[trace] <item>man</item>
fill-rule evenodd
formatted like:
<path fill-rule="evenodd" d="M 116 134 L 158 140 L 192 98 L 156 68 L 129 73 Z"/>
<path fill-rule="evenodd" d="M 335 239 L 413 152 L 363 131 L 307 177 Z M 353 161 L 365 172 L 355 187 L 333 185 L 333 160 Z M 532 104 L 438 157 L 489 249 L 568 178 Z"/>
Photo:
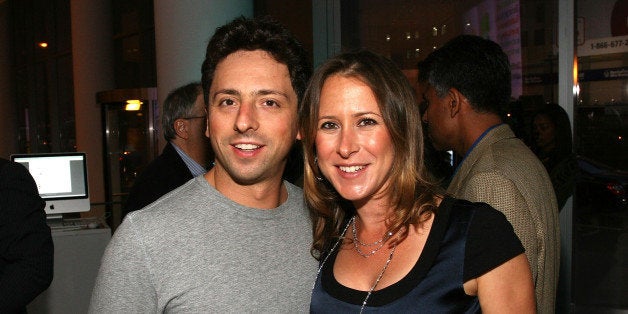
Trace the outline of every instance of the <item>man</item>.
<path fill-rule="evenodd" d="M 211 157 L 210 143 L 204 133 L 206 128 L 206 116 L 201 87 L 200 83 L 190 83 L 171 92 L 165 100 L 163 105 L 162 126 L 164 137 L 167 141 L 161 155 L 154 159 L 146 168 L 135 181 L 123 210 L 123 216 L 132 211 L 140 209 L 153 202 L 165 194 L 171 191 L 197 176 L 205 174 L 207 165 Z"/>
<path fill-rule="evenodd" d="M 26 313 L 26 307 L 32 300 L 49 287 L 53 277 L 53 261 L 54 249 L 50 229 L 46 223 L 46 216 L 44 211 L 45 203 L 40 197 L 34 180 L 26 168 L 20 164 L 0 158 L 0 313 Z"/>
<path fill-rule="evenodd" d="M 430 140 L 424 137 L 424 159 L 426 168 L 433 178 L 441 187 L 445 188 L 449 185 L 453 172 L 452 157 L 448 151 L 438 151 Z M 419 79 L 415 88 L 416 97 L 419 104 L 420 114 L 422 115 L 426 108 L 423 99 L 423 95 L 427 87 L 426 81 Z M 420 61 L 417 66 L 420 79 L 422 71 L 426 71 L 424 62 Z M 427 134 L 427 124 L 423 123 L 423 134 Z"/>
<path fill-rule="evenodd" d="M 300 189 L 281 178 L 291 148 L 299 138 L 297 122 L 298 105 L 311 71 L 302 47 L 282 26 L 270 20 L 239 18 L 218 29 L 207 46 L 207 55 L 202 67 L 202 82 L 208 110 L 207 132 L 215 155 L 215 166 L 203 176 L 197 177 L 142 210 L 130 213 L 114 235 L 104 255 L 90 305 L 91 312 L 190 312 L 194 313 L 249 312 L 306 312 L 309 307 L 310 296 L 317 265 L 309 250 L 311 243 L 311 226 Z"/>
<path fill-rule="evenodd" d="M 457 197 L 475 201 L 486 202 L 505 214 L 524 245 L 535 283 L 538 313 L 554 313 L 555 296 L 559 269 L 559 244 L 558 211 L 551 182 L 542 164 L 523 142 L 516 138 L 510 127 L 502 122 L 498 111 L 509 102 L 511 77 L 508 58 L 496 43 L 476 36 L 464 35 L 455 38 L 428 56 L 419 76 L 428 83 L 424 96 L 426 108 L 421 119 L 427 124 L 429 137 L 438 150 L 452 150 L 463 159 L 455 170 L 447 191 Z"/>

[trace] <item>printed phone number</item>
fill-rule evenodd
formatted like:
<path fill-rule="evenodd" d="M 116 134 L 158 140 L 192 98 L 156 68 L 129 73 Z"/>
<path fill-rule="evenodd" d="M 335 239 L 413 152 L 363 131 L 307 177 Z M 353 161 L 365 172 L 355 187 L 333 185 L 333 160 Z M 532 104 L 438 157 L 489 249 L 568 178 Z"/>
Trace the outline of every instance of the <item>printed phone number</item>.
<path fill-rule="evenodd" d="M 624 40 L 621 40 L 605 41 L 593 43 L 590 44 L 590 48 L 594 50 L 597 49 L 604 49 L 620 47 L 624 46 L 628 46 L 628 39 Z"/>

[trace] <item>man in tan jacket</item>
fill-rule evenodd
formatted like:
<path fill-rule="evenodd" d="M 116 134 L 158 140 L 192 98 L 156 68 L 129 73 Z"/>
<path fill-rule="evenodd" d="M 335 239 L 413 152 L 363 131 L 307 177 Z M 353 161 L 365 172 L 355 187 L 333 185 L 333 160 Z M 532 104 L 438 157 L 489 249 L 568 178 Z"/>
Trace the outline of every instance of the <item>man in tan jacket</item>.
<path fill-rule="evenodd" d="M 502 122 L 499 112 L 509 103 L 511 89 L 511 76 L 508 58 L 497 43 L 475 36 L 463 35 L 455 38 L 431 54 L 419 66 L 420 80 L 425 88 L 423 95 L 424 112 L 422 118 L 427 125 L 429 138 L 438 150 L 452 150 L 462 159 L 455 170 L 447 191 L 456 197 L 489 204 L 505 214 L 525 248 L 532 272 L 535 285 L 537 308 L 538 313 L 554 313 L 556 292 L 559 270 L 559 234 L 557 205 L 551 182 L 543 165 L 521 140 L 517 139 L 510 127 Z"/>

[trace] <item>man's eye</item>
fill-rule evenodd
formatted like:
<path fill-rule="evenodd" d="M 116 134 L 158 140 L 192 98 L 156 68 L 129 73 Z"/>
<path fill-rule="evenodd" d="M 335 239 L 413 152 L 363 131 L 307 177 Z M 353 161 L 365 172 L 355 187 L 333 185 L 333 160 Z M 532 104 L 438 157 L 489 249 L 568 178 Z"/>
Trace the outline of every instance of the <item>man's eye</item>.
<path fill-rule="evenodd" d="M 274 100 L 265 100 L 264 103 L 265 106 L 278 106 L 279 104 Z"/>
<path fill-rule="evenodd" d="M 230 99 L 226 99 L 222 100 L 219 104 L 220 105 L 227 106 L 231 106 L 235 104 L 234 100 Z"/>

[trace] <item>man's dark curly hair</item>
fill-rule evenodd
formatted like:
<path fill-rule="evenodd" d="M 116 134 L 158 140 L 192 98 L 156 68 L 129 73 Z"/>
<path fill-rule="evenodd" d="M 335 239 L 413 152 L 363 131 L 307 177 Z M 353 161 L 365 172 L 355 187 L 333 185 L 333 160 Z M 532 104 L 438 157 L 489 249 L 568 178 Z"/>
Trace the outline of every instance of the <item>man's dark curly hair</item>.
<path fill-rule="evenodd" d="M 210 40 L 207 46 L 205 59 L 202 65 L 202 83 L 205 103 L 209 102 L 209 92 L 217 64 L 229 55 L 239 50 L 251 51 L 256 50 L 262 50 L 268 52 L 277 62 L 287 65 L 290 76 L 291 84 L 297 94 L 299 105 L 312 71 L 305 51 L 300 42 L 281 24 L 266 15 L 265 17 L 251 18 L 239 17 L 227 24 L 216 29 L 215 33 Z"/>
<path fill-rule="evenodd" d="M 475 35 L 459 35 L 440 48 L 431 53 L 426 59 L 419 64 L 419 81 L 427 81 L 436 91 L 438 97 L 443 97 L 452 88 L 458 89 L 470 102 L 473 109 L 477 112 L 489 112 L 499 114 L 501 109 L 507 105 L 510 100 L 511 92 L 511 75 L 509 59 L 502 49 L 496 42 Z"/>

